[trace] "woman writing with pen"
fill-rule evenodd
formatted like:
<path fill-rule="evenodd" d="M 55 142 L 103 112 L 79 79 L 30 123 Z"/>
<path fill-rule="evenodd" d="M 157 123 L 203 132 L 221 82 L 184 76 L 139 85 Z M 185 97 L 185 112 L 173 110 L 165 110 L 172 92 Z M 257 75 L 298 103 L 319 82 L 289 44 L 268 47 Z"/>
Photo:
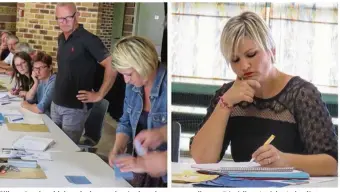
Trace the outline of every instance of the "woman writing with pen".
<path fill-rule="evenodd" d="M 229 144 L 231 145 L 231 153 L 234 160 L 238 162 L 252 160 L 263 166 L 274 167 L 292 167 L 307 172 L 312 176 L 337 175 L 338 145 L 337 136 L 328 111 L 321 98 L 321 94 L 314 85 L 296 76 L 291 76 L 280 71 L 274 66 L 275 58 L 275 45 L 269 29 L 259 16 L 251 12 L 245 12 L 240 15 L 229 19 L 223 30 L 221 38 L 221 52 L 237 76 L 236 80 L 224 85 L 218 90 L 213 98 L 198 132 L 191 140 L 190 148 L 192 156 L 197 163 L 215 163 L 221 160 Z M 263 145 L 270 136 L 275 134 L 275 139 L 269 144 Z"/>

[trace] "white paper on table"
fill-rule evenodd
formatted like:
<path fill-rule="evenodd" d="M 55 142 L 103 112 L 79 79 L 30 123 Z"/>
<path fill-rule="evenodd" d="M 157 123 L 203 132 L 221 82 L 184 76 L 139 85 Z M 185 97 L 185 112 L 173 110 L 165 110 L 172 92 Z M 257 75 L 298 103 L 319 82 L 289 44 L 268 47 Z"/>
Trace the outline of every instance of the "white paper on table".
<path fill-rule="evenodd" d="M 26 160 L 47 160 L 51 161 L 52 159 L 51 154 L 48 152 L 33 152 L 33 154 L 31 155 L 29 155 L 21 157 L 21 159 Z"/>
<path fill-rule="evenodd" d="M 24 116 L 7 116 L 7 119 L 9 123 L 23 123 L 24 121 Z"/>
<path fill-rule="evenodd" d="M 24 121 L 19 123 L 34 124 L 44 124 L 44 122 L 42 118 L 42 115 L 41 114 L 37 114 L 27 110 L 28 109 L 21 109 L 19 110 L 23 113 L 24 117 Z"/>
<path fill-rule="evenodd" d="M 9 123 L 14 123 L 29 124 L 36 125 L 40 124 L 44 124 L 43 120 L 41 119 L 43 118 L 29 118 L 25 117 L 21 120 L 12 121 L 21 117 L 17 117 L 11 116 L 13 117 L 7 117 Z"/>
<path fill-rule="evenodd" d="M 11 116 L 23 116 L 23 115 L 19 110 L 11 109 L 1 109 L 0 111 L 3 115 L 4 116 L 6 117 Z"/>
<path fill-rule="evenodd" d="M 0 99 L 9 99 L 9 97 L 8 92 L 0 92 Z"/>

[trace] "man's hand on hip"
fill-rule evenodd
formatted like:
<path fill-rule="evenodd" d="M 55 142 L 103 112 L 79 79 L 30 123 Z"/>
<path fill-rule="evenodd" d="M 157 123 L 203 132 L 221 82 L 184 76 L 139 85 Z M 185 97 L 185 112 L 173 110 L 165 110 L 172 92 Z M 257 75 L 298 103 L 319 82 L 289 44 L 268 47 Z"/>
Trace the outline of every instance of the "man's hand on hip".
<path fill-rule="evenodd" d="M 98 92 L 90 91 L 80 90 L 79 92 L 78 90 L 78 95 L 76 96 L 78 100 L 79 100 L 83 103 L 94 103 L 99 101 L 103 99 L 103 96 Z"/>

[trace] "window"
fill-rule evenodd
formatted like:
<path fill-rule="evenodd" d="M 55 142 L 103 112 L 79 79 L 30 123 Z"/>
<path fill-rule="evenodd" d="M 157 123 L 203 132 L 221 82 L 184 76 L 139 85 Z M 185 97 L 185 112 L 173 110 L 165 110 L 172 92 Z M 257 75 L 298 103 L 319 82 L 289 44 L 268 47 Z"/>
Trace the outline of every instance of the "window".
<path fill-rule="evenodd" d="M 232 80 L 236 77 L 229 66 L 226 63 L 220 51 L 220 36 L 224 26 L 229 18 L 248 10 L 255 12 L 265 19 L 272 31 L 276 46 L 276 56 L 277 60 L 275 64 L 277 68 L 291 75 L 297 75 L 313 83 L 318 86 L 330 87 L 337 88 L 338 83 L 337 54 L 338 50 L 337 27 L 338 8 L 336 3 L 311 3 L 307 4 L 291 3 L 172 3 L 172 23 L 173 27 L 172 36 L 172 40 L 173 44 L 171 56 L 172 63 L 173 81 L 182 82 L 217 84 L 221 85 L 221 81 Z"/>

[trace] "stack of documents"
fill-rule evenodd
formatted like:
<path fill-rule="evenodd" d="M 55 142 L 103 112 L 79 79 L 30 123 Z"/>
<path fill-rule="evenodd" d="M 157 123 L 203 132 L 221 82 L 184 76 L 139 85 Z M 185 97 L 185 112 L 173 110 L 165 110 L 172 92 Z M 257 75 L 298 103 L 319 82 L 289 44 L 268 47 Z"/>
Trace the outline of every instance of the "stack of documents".
<path fill-rule="evenodd" d="M 6 103 L 10 103 L 12 101 L 21 101 L 22 99 L 18 97 L 14 96 L 11 96 L 7 93 L 9 92 L 0 92 L 0 101 L 1 105 L 5 104 Z"/>
<path fill-rule="evenodd" d="M 195 169 L 200 173 L 211 174 L 217 174 L 221 176 L 217 178 L 209 181 L 200 182 L 194 186 L 201 187 L 205 186 L 216 187 L 283 187 L 292 184 L 291 182 L 281 182 L 284 181 L 289 181 L 293 180 L 308 181 L 310 177 L 308 173 L 301 171 L 296 170 L 292 167 L 278 167 L 276 168 L 262 167 L 258 164 L 253 162 L 235 162 L 224 164 L 225 163 L 211 164 L 196 164 L 191 167 Z M 305 183 L 303 182 L 296 182 L 299 183 Z"/>
<path fill-rule="evenodd" d="M 55 142 L 54 140 L 50 138 L 46 138 L 31 136 L 26 135 L 18 139 L 18 140 L 14 142 L 12 147 L 15 149 L 23 149 L 26 151 L 41 151 L 41 152 L 46 150 L 50 147 L 55 144 Z"/>
<path fill-rule="evenodd" d="M 0 160 L 1 158 L 8 159 L 14 158 L 18 159 L 19 158 L 23 160 L 47 160 L 51 161 L 52 160 L 51 155 L 51 153 L 47 152 L 33 151 L 29 151 L 16 149 L 10 148 L 3 148 L 1 149 L 0 150 Z"/>

